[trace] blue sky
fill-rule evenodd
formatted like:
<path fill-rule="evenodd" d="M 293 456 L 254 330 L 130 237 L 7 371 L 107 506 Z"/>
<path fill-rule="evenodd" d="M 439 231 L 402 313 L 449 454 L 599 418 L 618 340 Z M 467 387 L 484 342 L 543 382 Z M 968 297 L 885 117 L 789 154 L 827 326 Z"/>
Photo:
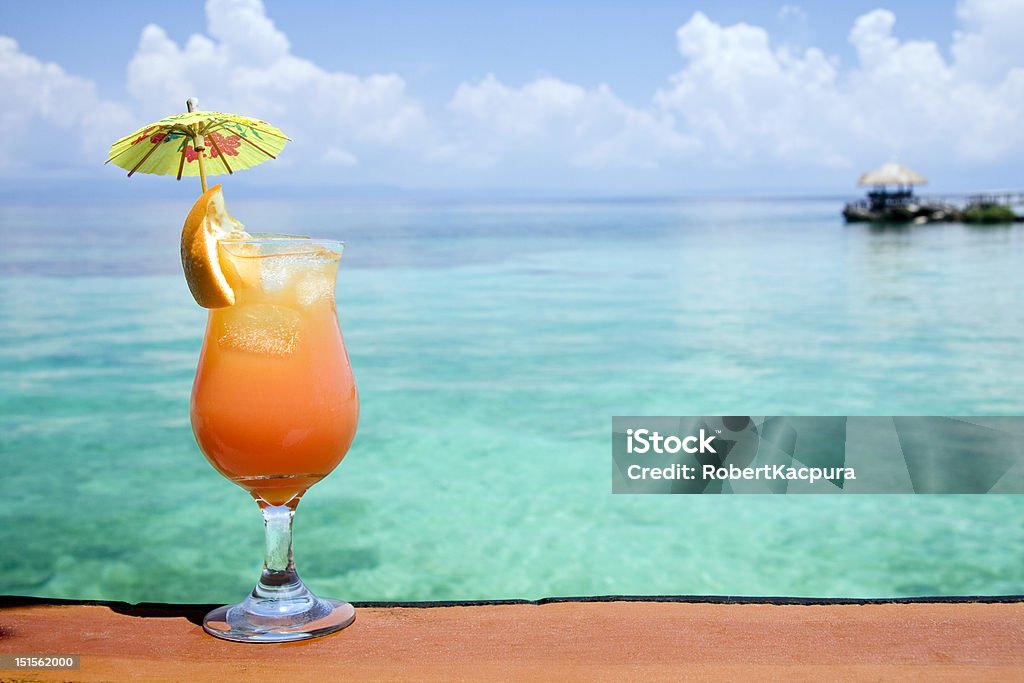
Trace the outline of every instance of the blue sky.
<path fill-rule="evenodd" d="M 513 189 L 640 194 L 762 191 L 784 193 L 848 191 L 859 173 L 893 158 L 920 168 L 939 190 L 1024 186 L 1024 173 L 1014 161 L 1024 150 L 1018 112 L 1024 111 L 1024 0 L 964 0 L 960 2 L 568 2 L 389 2 L 359 3 L 217 0 L 203 2 L 8 2 L 0 5 L 0 66 L 0 83 L 11 96 L 0 122 L 15 140 L 0 157 L 0 177 L 15 183 L 101 182 L 117 175 L 100 163 L 112 139 L 180 107 L 184 96 L 196 95 L 204 106 L 267 118 L 295 139 L 279 160 L 238 176 L 243 184 L 280 186 L 298 182 L 327 186 L 391 185 L 416 189 Z"/>

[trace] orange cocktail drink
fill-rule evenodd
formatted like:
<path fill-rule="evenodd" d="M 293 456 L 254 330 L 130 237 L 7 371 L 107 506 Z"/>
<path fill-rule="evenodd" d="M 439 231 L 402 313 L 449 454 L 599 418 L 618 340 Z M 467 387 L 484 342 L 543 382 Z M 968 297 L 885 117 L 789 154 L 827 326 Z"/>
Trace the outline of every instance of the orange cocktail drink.
<path fill-rule="evenodd" d="M 233 305 L 211 310 L 192 395 L 191 413 L 193 428 L 200 448 L 218 472 L 248 490 L 259 501 L 272 505 L 285 505 L 336 468 L 352 443 L 358 419 L 358 395 L 337 319 L 333 297 L 340 253 L 341 244 L 289 238 L 271 239 L 223 239 L 218 243 L 220 265 L 236 299 Z"/>
<path fill-rule="evenodd" d="M 354 440 L 359 410 L 357 391 L 335 311 L 335 284 L 342 248 L 341 242 L 300 237 L 250 234 L 242 223 L 227 213 L 221 185 L 207 186 L 207 175 L 232 174 L 276 157 L 289 140 L 282 131 L 259 119 L 216 111 L 199 110 L 191 97 L 185 113 L 172 114 L 115 141 L 107 158 L 128 171 L 164 175 L 199 175 L 203 193 L 189 211 L 182 228 L 180 244 L 184 277 L 197 304 L 210 311 L 191 399 L 191 423 L 200 449 L 216 470 L 254 496 L 263 516 L 265 537 L 264 570 L 245 600 L 211 610 L 203 620 L 204 631 L 221 639 L 248 643 L 287 642 L 319 637 L 345 628 L 355 620 L 354 606 L 342 600 L 318 597 L 301 581 L 292 556 L 292 528 L 295 511 L 303 494 L 338 465 Z"/>

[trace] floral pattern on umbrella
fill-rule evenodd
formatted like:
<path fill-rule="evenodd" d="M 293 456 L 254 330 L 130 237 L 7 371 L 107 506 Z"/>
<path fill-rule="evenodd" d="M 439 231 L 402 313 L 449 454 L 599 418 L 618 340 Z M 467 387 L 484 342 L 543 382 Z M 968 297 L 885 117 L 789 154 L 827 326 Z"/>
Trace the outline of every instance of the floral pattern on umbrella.
<path fill-rule="evenodd" d="M 229 173 L 254 166 L 276 156 L 290 139 L 281 131 L 263 120 L 215 111 L 191 111 L 165 117 L 122 138 L 112 145 L 107 161 L 128 170 L 130 176 L 137 172 L 161 175 L 201 176 L 205 188 L 205 176 Z"/>

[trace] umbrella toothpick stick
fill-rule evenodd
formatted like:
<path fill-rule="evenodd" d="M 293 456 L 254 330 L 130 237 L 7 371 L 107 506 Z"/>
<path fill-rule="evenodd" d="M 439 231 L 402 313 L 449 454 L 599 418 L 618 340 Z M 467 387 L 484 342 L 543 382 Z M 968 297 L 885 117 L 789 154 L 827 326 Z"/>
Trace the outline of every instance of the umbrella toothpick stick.
<path fill-rule="evenodd" d="M 200 174 L 201 184 L 203 193 L 207 192 L 207 187 L 205 169 L 203 159 L 205 148 L 205 137 L 201 134 L 195 134 L 193 147 L 196 151 Z M 186 101 L 187 112 L 192 113 L 197 105 L 196 98 L 189 97 Z"/>
<path fill-rule="evenodd" d="M 205 194 L 207 190 L 207 186 L 205 170 L 203 158 L 205 150 L 205 141 L 203 136 L 200 135 L 195 138 L 195 144 L 194 146 L 197 154 L 202 190 Z"/>

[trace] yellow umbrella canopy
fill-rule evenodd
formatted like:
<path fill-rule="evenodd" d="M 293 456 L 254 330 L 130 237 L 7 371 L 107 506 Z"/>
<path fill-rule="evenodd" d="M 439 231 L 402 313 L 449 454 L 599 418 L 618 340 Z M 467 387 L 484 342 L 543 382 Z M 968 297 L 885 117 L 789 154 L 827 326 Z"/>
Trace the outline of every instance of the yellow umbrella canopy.
<path fill-rule="evenodd" d="M 290 140 L 282 131 L 264 121 L 234 114 L 210 111 L 193 111 L 194 100 L 189 99 L 187 112 L 169 116 L 142 128 L 116 141 L 110 149 L 107 160 L 129 171 L 128 177 L 137 172 L 161 175 L 192 176 L 199 175 L 205 192 L 207 175 L 218 175 L 252 167 L 276 156 Z"/>
<path fill-rule="evenodd" d="M 858 181 L 858 185 L 899 185 L 906 186 L 927 184 L 928 180 L 924 176 L 901 164 L 895 163 L 886 163 L 877 169 L 863 174 Z"/>

